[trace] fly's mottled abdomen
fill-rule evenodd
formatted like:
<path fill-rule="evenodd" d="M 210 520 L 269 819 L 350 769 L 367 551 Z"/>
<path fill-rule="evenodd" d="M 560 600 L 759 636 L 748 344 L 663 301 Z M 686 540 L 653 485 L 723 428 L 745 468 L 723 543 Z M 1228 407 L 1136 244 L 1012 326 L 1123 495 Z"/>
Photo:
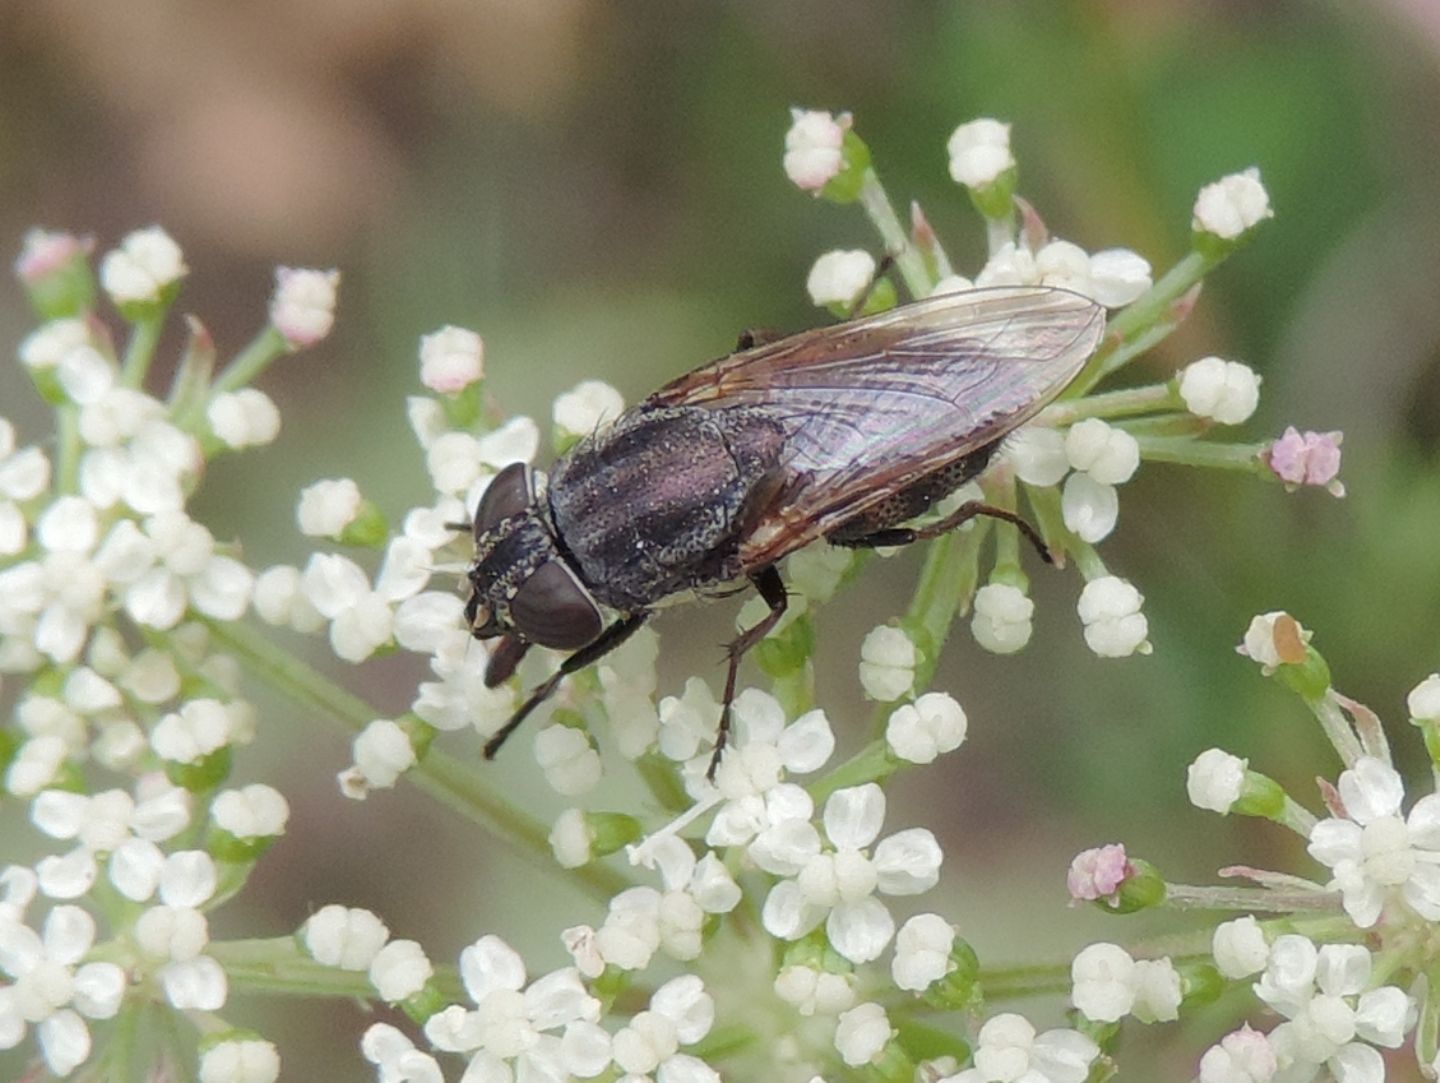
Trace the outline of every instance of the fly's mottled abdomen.
<path fill-rule="evenodd" d="M 670 593 L 731 580 L 740 573 L 737 546 L 748 516 L 765 497 L 783 445 L 783 430 L 761 410 L 748 409 L 655 408 L 642 405 L 622 416 L 614 427 L 579 445 L 557 465 L 549 481 L 548 498 L 554 530 L 596 598 L 621 611 L 641 610 Z"/>

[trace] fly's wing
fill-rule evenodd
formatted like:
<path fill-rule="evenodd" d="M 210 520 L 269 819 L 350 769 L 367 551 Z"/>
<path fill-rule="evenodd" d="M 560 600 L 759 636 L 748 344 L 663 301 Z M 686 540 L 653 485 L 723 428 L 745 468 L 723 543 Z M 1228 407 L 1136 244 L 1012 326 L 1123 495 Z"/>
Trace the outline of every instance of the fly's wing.
<path fill-rule="evenodd" d="M 758 409 L 786 434 L 773 496 L 760 508 L 740 550 L 746 569 L 761 567 L 825 534 L 882 500 L 946 464 L 997 441 L 1039 411 L 1067 385 L 1098 346 L 1104 331 L 1104 309 L 1086 297 L 1054 287 L 996 287 L 934 297 L 873 316 L 807 332 L 726 357 L 677 379 L 646 400 L 652 405 Z"/>

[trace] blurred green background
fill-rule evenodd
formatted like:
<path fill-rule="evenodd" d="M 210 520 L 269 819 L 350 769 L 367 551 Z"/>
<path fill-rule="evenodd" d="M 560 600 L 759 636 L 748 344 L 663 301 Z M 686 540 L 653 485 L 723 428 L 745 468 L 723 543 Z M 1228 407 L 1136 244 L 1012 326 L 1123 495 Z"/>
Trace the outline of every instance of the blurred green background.
<path fill-rule="evenodd" d="M 825 248 L 877 244 L 858 211 L 809 200 L 786 183 L 779 160 L 790 105 L 851 110 L 896 201 L 920 200 L 963 270 L 982 260 L 983 231 L 945 169 L 944 140 L 958 123 L 985 114 L 1012 121 L 1022 189 L 1057 234 L 1089 248 L 1133 246 L 1161 270 L 1184 252 L 1195 190 L 1229 171 L 1260 165 L 1276 219 L 1211 279 L 1192 321 L 1135 376 L 1154 378 L 1208 352 L 1245 360 L 1266 376 L 1261 411 L 1241 435 L 1258 440 L 1287 426 L 1345 430 L 1346 499 L 1152 465 L 1125 487 L 1120 530 L 1102 547 L 1108 565 L 1144 591 L 1155 654 L 1115 663 L 1088 655 L 1073 611 L 1077 577 L 1031 569 L 1039 608 L 1032 646 L 1017 658 L 989 657 L 957 634 L 936 682 L 966 704 L 972 733 L 963 752 L 894 786 L 889 827 L 931 823 L 948 858 L 941 891 L 918 902 L 950 912 L 987 962 L 1053 959 L 1094 938 L 1122 938 L 1141 926 L 1064 908 L 1064 868 L 1078 848 L 1122 839 L 1177 881 L 1209 882 L 1218 866 L 1239 863 L 1320 874 L 1280 829 L 1196 812 L 1184 800 L 1185 767 L 1200 750 L 1222 744 L 1317 806 L 1312 778 L 1338 770 L 1300 706 L 1232 650 L 1253 613 L 1286 607 L 1313 630 L 1343 689 L 1383 714 L 1410 777 L 1426 775 L 1417 737 L 1404 723 L 1404 692 L 1440 664 L 1440 107 L 1440 8 L 1428 0 L 1351 2 L 784 3 L 314 0 L 240 5 L 140 2 L 0 6 L 0 237 L 14 252 L 30 224 L 94 234 L 102 251 L 131 228 L 159 221 L 183 244 L 191 270 L 180 307 L 204 318 L 224 350 L 241 346 L 262 319 L 274 263 L 340 267 L 344 276 L 337 333 L 318 350 L 277 366 L 262 381 L 285 413 L 279 444 L 214 466 L 194 510 L 222 539 L 243 538 L 252 565 L 305 559 L 291 514 L 298 488 L 319 477 L 350 476 L 392 513 L 428 499 L 422 461 L 404 421 L 419 335 L 451 322 L 483 332 L 492 389 L 505 408 L 547 420 L 552 397 L 584 378 L 606 378 L 634 400 L 668 377 L 727 350 L 741 327 L 799 328 L 822 321 L 803 291 L 808 265 Z M 337 796 L 332 776 L 348 762 L 344 736 L 273 702 L 239 773 L 276 782 L 293 802 L 292 827 L 240 900 L 215 918 L 216 935 L 281 935 L 328 901 L 370 906 L 441 959 L 485 931 L 502 933 L 543 967 L 561 962 L 556 931 L 601 915 L 406 788 L 356 806 Z M 820 621 L 823 704 L 851 741 L 865 716 L 853 665 L 862 633 L 904 609 L 919 557 L 907 554 L 873 565 Z M 347 1003 L 291 1012 L 237 996 L 225 1013 L 280 1042 L 288 1079 L 364 1078 L 354 1041 L 366 1019 Z M 716 680 L 734 603 L 660 620 L 666 692 L 694 671 Z M 1124 1078 L 1189 1078 L 1196 1050 L 1230 1025 L 1218 1011 L 1210 1028 L 1148 1034 Z M 423 673 L 393 658 L 357 678 L 381 711 L 402 710 Z M 20 370 L 0 368 L 0 408 L 33 440 L 49 426 Z M 29 328 L 17 286 L 0 291 L 0 338 L 10 350 Z M 522 796 L 539 792 L 518 748 L 495 783 Z M 13 852 L 31 855 L 37 842 L 12 811 L 4 827 Z"/>

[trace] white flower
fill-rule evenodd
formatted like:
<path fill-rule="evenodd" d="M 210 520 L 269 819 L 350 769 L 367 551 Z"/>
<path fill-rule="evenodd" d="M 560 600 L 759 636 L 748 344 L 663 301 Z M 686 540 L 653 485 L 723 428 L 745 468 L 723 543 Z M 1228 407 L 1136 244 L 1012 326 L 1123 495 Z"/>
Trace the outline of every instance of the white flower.
<path fill-rule="evenodd" d="M 896 1032 L 890 1023 L 883 1007 L 879 1004 L 866 1002 L 841 1013 L 836 1024 L 834 1043 L 844 1062 L 851 1067 L 859 1067 L 869 1063 L 879 1056 Z"/>
<path fill-rule="evenodd" d="M 600 1002 L 588 994 L 575 968 L 559 969 L 528 983 L 523 958 L 497 936 L 485 936 L 460 953 L 460 975 L 475 1009 L 455 1004 L 430 1017 L 425 1026 L 426 1037 L 439 1050 L 472 1054 L 472 1072 L 478 1062 L 512 1061 L 519 1078 L 549 1079 L 566 1077 L 560 1036 L 550 1033 L 575 1024 L 594 1024 L 600 1015 Z M 601 1066 L 609 1059 L 606 1049 Z M 481 1079 L 495 1078 L 482 1074 Z"/>
<path fill-rule="evenodd" d="M 1089 258 L 1089 288 L 1084 293 L 1107 308 L 1119 308 L 1135 300 L 1152 286 L 1152 272 L 1148 261 L 1133 251 L 1121 248 L 1113 248 L 1092 253 Z"/>
<path fill-rule="evenodd" d="M 1088 1018 L 1097 1022 L 1115 1022 L 1131 1011 L 1135 1000 L 1135 960 L 1121 947 L 1108 943 L 1096 943 L 1085 948 L 1074 958 L 1071 969 L 1072 983 L 1072 1001 L 1077 1009 Z"/>
<path fill-rule="evenodd" d="M 836 791 L 826 802 L 823 819 L 829 849 L 820 847 L 818 834 L 809 822 L 796 820 L 790 845 L 772 856 L 788 856 L 797 869 L 793 879 L 783 879 L 772 888 L 763 907 L 762 922 L 769 933 L 786 940 L 796 940 L 824 922 L 831 946 L 854 964 L 876 959 L 894 934 L 893 917 L 874 893 L 908 896 L 929 890 L 938 880 L 942 853 L 932 833 L 922 828 L 905 830 L 878 842 L 872 859 L 866 850 L 878 837 L 885 813 L 885 796 L 878 786 L 872 783 Z"/>
<path fill-rule="evenodd" d="M 239 561 L 215 553 L 215 542 L 209 531 L 180 510 L 156 513 L 145 520 L 143 531 L 130 519 L 121 519 L 110 531 L 94 557 L 96 566 L 122 590 L 125 609 L 138 623 L 164 631 L 177 626 L 190 607 L 207 616 L 225 620 L 236 620 L 250 605 L 255 575 Z"/>
<path fill-rule="evenodd" d="M 1257 996 L 1288 1018 L 1268 1035 L 1281 1071 L 1296 1066 L 1328 1066 L 1337 1079 L 1383 1080 L 1384 1072 L 1380 1054 L 1372 1047 L 1399 1048 L 1413 1023 L 1415 1006 L 1401 989 L 1391 986 L 1368 988 L 1373 964 L 1369 951 L 1357 944 L 1328 944 L 1318 949 L 1304 936 L 1289 934 L 1276 939 L 1266 971 L 1254 986 Z"/>
<path fill-rule="evenodd" d="M 376 1023 L 367 1029 L 361 1040 L 361 1050 L 366 1059 L 378 1067 L 380 1083 L 444 1083 L 444 1076 L 437 1061 L 431 1056 L 417 1049 L 405 1034 L 390 1024 Z"/>
<path fill-rule="evenodd" d="M 163 290 L 183 277 L 188 271 L 179 247 L 161 227 L 154 226 L 130 233 L 122 241 L 120 247 L 105 254 L 100 267 L 100 283 L 116 304 L 135 302 L 153 302 L 159 300 Z"/>
<path fill-rule="evenodd" d="M 463 628 L 455 628 L 450 638 L 435 651 L 430 664 L 439 681 L 421 683 L 411 708 L 419 718 L 438 729 L 449 731 L 471 727 L 486 737 L 499 728 L 513 712 L 515 693 L 510 683 L 492 689 L 485 684 L 487 657 L 484 651 L 475 648 L 475 642 Z"/>
<path fill-rule="evenodd" d="M 301 588 L 314 608 L 331 621 L 330 643 L 338 657 L 351 662 L 363 661 L 392 638 L 393 613 L 385 598 L 371 587 L 367 576 L 358 564 L 339 554 L 312 554 L 302 575 Z"/>
<path fill-rule="evenodd" d="M 842 145 L 845 133 L 851 125 L 850 114 L 834 115 L 828 112 L 791 108 L 792 123 L 785 136 L 784 173 L 795 185 L 803 190 L 818 193 L 843 167 Z"/>
<path fill-rule="evenodd" d="M 278 435 L 280 427 L 280 414 L 274 403 L 267 395 L 255 388 L 245 388 L 238 391 L 215 396 L 208 405 L 206 415 L 213 433 L 231 447 L 236 449 L 272 443 Z"/>
<path fill-rule="evenodd" d="M 1242 794 L 1248 761 L 1213 747 L 1199 755 L 1187 770 L 1187 793 L 1192 804 L 1199 808 L 1207 809 L 1226 815 Z"/>
<path fill-rule="evenodd" d="M 375 954 L 368 969 L 369 980 L 383 1000 L 393 1003 L 397 1003 L 420 992 L 433 975 L 433 967 L 418 943 L 412 940 L 390 940 Z"/>
<path fill-rule="evenodd" d="M 1118 494 L 1113 485 L 1097 481 L 1088 473 L 1076 472 L 1067 479 L 1062 491 L 1062 516 L 1066 527 L 1085 541 L 1093 544 L 1102 540 L 1113 531 L 1118 519 Z"/>
<path fill-rule="evenodd" d="M 949 274 L 937 281 L 931 291 L 930 296 L 940 296 L 955 293 L 967 292 L 975 288 L 975 283 L 970 279 L 958 274 Z"/>
<path fill-rule="evenodd" d="M 574 796 L 589 791 L 600 779 L 603 770 L 599 754 L 586 732 L 573 727 L 562 725 L 551 725 L 537 731 L 534 742 L 535 757 L 545 774 L 547 781 L 556 792 L 566 796 Z"/>
<path fill-rule="evenodd" d="M 292 350 L 312 346 L 327 337 L 333 327 L 336 296 L 340 280 L 340 271 L 277 267 L 275 272 L 276 284 L 269 308 L 270 321 Z"/>
<path fill-rule="evenodd" d="M 821 255 L 814 264 L 807 279 L 807 290 L 814 304 L 821 307 L 832 305 L 846 307 L 854 305 L 862 296 L 874 278 L 876 267 L 875 259 L 865 250 L 835 250 Z"/>
<path fill-rule="evenodd" d="M 795 1008 L 800 1015 L 808 1017 L 816 1014 L 835 1015 L 853 1006 L 855 999 L 853 975 L 824 971 L 801 965 L 790 965 L 781 969 L 772 985 L 776 995 Z"/>
<path fill-rule="evenodd" d="M 1313 635 L 1285 611 L 1274 611 L 1252 618 L 1238 652 L 1259 663 L 1267 676 L 1280 665 L 1302 662 L 1306 656 L 1306 645 Z"/>
<path fill-rule="evenodd" d="M 1065 439 L 1065 450 L 1070 463 L 1077 470 L 1086 472 L 1097 482 L 1109 485 L 1122 484 L 1131 478 L 1138 467 L 1140 459 L 1138 442 L 1132 435 L 1097 418 L 1080 420 L 1068 430 Z"/>
<path fill-rule="evenodd" d="M 363 500 L 358 486 L 351 478 L 319 480 L 304 488 L 301 492 L 296 510 L 296 521 L 301 533 L 313 537 L 338 538 L 342 531 L 353 522 L 361 511 Z"/>
<path fill-rule="evenodd" d="M 1199 1062 L 1199 1083 L 1270 1083 L 1278 1069 L 1277 1058 L 1266 1035 L 1253 1030 L 1247 1024 L 1222 1038 L 1218 1044 L 1207 1049 Z"/>
<path fill-rule="evenodd" d="M 324 907 L 311 916 L 301 928 L 300 935 L 305 948 L 316 961 L 328 966 L 354 971 L 367 970 L 388 939 L 389 932 L 383 921 L 371 911 L 332 904 Z"/>
<path fill-rule="evenodd" d="M 1331 817 L 1321 821 L 1311 830 L 1308 851 L 1314 858 L 1332 869 L 1334 875 L 1327 888 L 1341 890 L 1345 910 L 1359 927 L 1368 928 L 1376 923 L 1386 902 L 1397 896 L 1428 921 L 1440 920 L 1440 795 L 1430 794 L 1418 801 L 1407 818 L 1402 818 L 1403 783 L 1397 771 L 1381 760 L 1366 755 L 1340 775 L 1338 790 L 1348 818 Z"/>
<path fill-rule="evenodd" d="M 1033 1025 L 1017 1013 L 1005 1013 L 993 1017 L 981 1027 L 973 1057 L 974 1067 L 943 1079 L 939 1083 L 1081 1083 L 1088 1078 L 1090 1067 L 1101 1051 L 1095 1042 L 1078 1031 L 1058 1028 L 1037 1034 Z"/>
<path fill-rule="evenodd" d="M 70 317 L 47 321 L 23 339 L 18 348 L 18 356 L 23 365 L 32 370 L 54 369 L 73 350 L 92 345 L 89 328 L 83 319 Z"/>
<path fill-rule="evenodd" d="M 1250 976 L 1265 969 L 1269 958 L 1269 945 L 1257 919 L 1248 915 L 1217 925 L 1212 938 L 1212 953 L 1218 970 L 1223 977 L 1234 980 Z"/>
<path fill-rule="evenodd" d="M 613 1036 L 611 1052 L 614 1065 L 635 1083 L 654 1077 L 666 1080 L 676 1079 L 689 1083 L 719 1083 L 719 1075 L 698 1059 L 678 1051 L 681 1046 L 695 1044 L 707 1035 L 714 1021 L 714 1003 L 699 977 L 684 975 L 667 982 L 654 992 L 648 1009 L 638 1013 Z"/>
<path fill-rule="evenodd" d="M 902 697 L 911 689 L 919 659 L 919 652 L 914 643 L 902 629 L 889 625 L 880 625 L 870 631 L 862 642 L 859 671 L 861 683 L 868 697 L 881 702 L 891 702 Z"/>
<path fill-rule="evenodd" d="M 484 374 L 484 351 L 482 338 L 473 331 L 453 326 L 447 326 L 436 332 L 422 336 L 420 345 L 421 381 L 425 387 L 438 393 L 453 394 L 482 379 Z"/>
<path fill-rule="evenodd" d="M 1194 205 L 1192 227 L 1195 231 L 1208 233 L 1225 240 L 1235 240 L 1264 220 L 1273 216 L 1268 195 L 1260 179 L 1259 169 L 1252 167 L 1240 173 L 1229 175 L 1201 189 Z"/>
<path fill-rule="evenodd" d="M 1083 625 L 1087 646 L 1100 657 L 1122 657 L 1137 653 L 1149 653 L 1151 648 L 1147 641 L 1148 623 L 1141 609 L 1144 597 L 1128 582 L 1115 576 L 1104 576 L 1087 583 L 1077 603 L 1077 610 Z"/>
<path fill-rule="evenodd" d="M 54 838 L 76 840 L 78 846 L 67 855 L 44 857 L 35 865 L 41 891 L 53 898 L 76 898 L 88 891 L 98 875 L 97 855 L 116 853 L 134 837 L 153 843 L 172 838 L 190 824 L 189 795 L 183 790 L 165 783 L 163 788 L 147 794 L 139 802 L 127 792 L 116 789 L 91 795 L 55 790 L 42 791 L 31 804 L 31 820 L 38 829 Z"/>
<path fill-rule="evenodd" d="M 273 838 L 284 833 L 289 813 L 288 805 L 283 796 L 273 787 L 259 782 L 236 789 L 221 791 L 215 798 L 211 806 L 211 818 L 216 825 L 236 838 L 246 839 Z"/>
<path fill-rule="evenodd" d="M 1420 721 L 1440 720 L 1440 674 L 1431 674 L 1407 694 L 1407 709 L 1411 718 Z"/>
<path fill-rule="evenodd" d="M 199 1083 L 277 1083 L 280 1071 L 280 1057 L 273 1043 L 262 1039 L 248 1038 L 224 1040 L 206 1049 L 201 1056 L 199 1068 Z"/>
<path fill-rule="evenodd" d="M 232 715 L 226 704 L 214 699 L 185 700 L 179 711 L 165 715 L 155 726 L 151 735 L 151 745 L 157 755 L 171 762 L 183 764 L 195 764 L 233 742 Z"/>
<path fill-rule="evenodd" d="M 993 183 L 1006 171 L 1014 168 L 1016 164 L 1010 148 L 1009 139 L 1010 125 L 990 118 L 982 118 L 961 125 L 954 130 L 946 143 L 950 175 L 955 182 L 971 188 L 983 188 Z"/>
<path fill-rule="evenodd" d="M 1181 977 L 1169 958 L 1136 961 L 1133 976 L 1135 999 L 1130 1012 L 1138 1020 L 1145 1023 L 1172 1021 L 1178 1018 L 1183 991 Z"/>
<path fill-rule="evenodd" d="M 576 436 L 590 436 L 604 425 L 616 419 L 624 411 L 624 399 L 614 387 L 600 380 L 585 380 L 555 399 L 551 416 L 557 428 L 566 433 Z"/>
<path fill-rule="evenodd" d="M 1032 620 L 1035 607 L 1033 601 L 1015 586 L 1003 583 L 989 583 L 979 588 L 974 596 L 971 629 L 977 643 L 985 649 L 998 654 L 1014 653 L 1027 645 L 1033 630 Z"/>
<path fill-rule="evenodd" d="M 898 987 L 918 993 L 945 976 L 954 966 L 950 956 L 956 937 L 955 928 L 939 914 L 920 914 L 909 919 L 899 930 L 891 970 L 892 977 Z"/>
<path fill-rule="evenodd" d="M 1199 417 L 1212 419 L 1224 424 L 1239 424 L 1247 420 L 1257 408 L 1261 378 L 1245 364 L 1210 356 L 1193 362 L 1182 371 L 1179 377 L 1179 392 L 1188 410 Z"/>
<path fill-rule="evenodd" d="M 1012 432 L 1004 441 L 1003 453 L 1013 466 L 1018 477 L 1028 485 L 1049 486 L 1057 484 L 1069 470 L 1070 465 L 1066 450 L 1066 434 L 1055 428 L 1041 425 L 1026 425 Z"/>
<path fill-rule="evenodd" d="M 748 818 L 757 800 L 784 781 L 788 774 L 807 774 L 825 765 L 834 750 L 835 740 L 827 717 L 822 710 L 811 710 L 788 725 L 781 704 L 766 692 L 748 688 L 735 697 L 732 707 L 732 739 L 716 772 L 714 785 L 727 802 L 712 824 L 711 833 L 712 845 L 733 845 L 746 839 L 728 827 L 736 817 Z M 708 767 L 710 756 L 707 752 L 690 761 L 687 774 L 697 780 Z"/>
<path fill-rule="evenodd" d="M 312 633 L 325 626 L 326 621 L 310 601 L 301 588 L 301 573 L 299 569 L 289 565 L 278 565 L 265 570 L 256 578 L 252 595 L 253 607 L 262 620 L 272 625 L 289 627 L 303 633 Z"/>
<path fill-rule="evenodd" d="M 887 723 L 886 740 L 891 751 L 900 758 L 918 764 L 931 763 L 941 754 L 955 750 L 964 741 L 969 722 L 961 705 L 947 693 L 925 693 L 912 704 L 902 705 L 892 712 Z"/>
<path fill-rule="evenodd" d="M 365 797 L 370 789 L 392 787 L 402 774 L 417 762 L 417 756 L 410 738 L 401 726 L 391 720 L 379 719 L 368 724 L 352 742 L 353 768 L 341 776 L 342 790 L 347 796 L 358 799 Z"/>
<path fill-rule="evenodd" d="M 0 919 L 0 968 L 13 982 L 0 988 L 0 1044 L 9 1049 L 22 1040 L 27 1024 L 36 1027 L 40 1050 L 52 1074 L 66 1076 L 89 1057 L 92 1042 L 84 1019 L 109 1019 L 117 1013 L 128 982 L 124 970 L 112 962 L 79 963 L 95 943 L 95 919 L 77 906 L 54 906 L 46 918 L 42 935 L 16 919 Z"/>

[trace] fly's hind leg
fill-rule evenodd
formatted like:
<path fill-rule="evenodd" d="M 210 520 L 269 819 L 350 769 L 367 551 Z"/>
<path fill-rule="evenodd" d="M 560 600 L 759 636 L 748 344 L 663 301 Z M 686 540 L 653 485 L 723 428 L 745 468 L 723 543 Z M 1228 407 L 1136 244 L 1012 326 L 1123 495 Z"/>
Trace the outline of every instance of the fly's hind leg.
<path fill-rule="evenodd" d="M 723 699 L 722 711 L 713 752 L 706 774 L 707 779 L 713 781 L 727 743 L 731 724 L 731 712 L 740 660 L 746 652 L 765 637 L 785 613 L 788 603 L 787 593 L 779 574 L 772 565 L 750 574 L 750 580 L 769 607 L 769 612 L 756 624 L 742 633 L 727 646 L 728 670 Z"/>
<path fill-rule="evenodd" d="M 978 501 L 967 501 L 945 518 L 922 527 L 886 528 L 858 534 L 842 534 L 838 531 L 827 537 L 831 544 L 852 548 L 871 548 L 900 546 L 936 537 L 952 531 L 972 519 L 981 516 L 999 519 L 1016 526 L 1046 563 L 1054 563 L 1053 555 L 1039 534 L 1029 522 L 1015 512 Z"/>

